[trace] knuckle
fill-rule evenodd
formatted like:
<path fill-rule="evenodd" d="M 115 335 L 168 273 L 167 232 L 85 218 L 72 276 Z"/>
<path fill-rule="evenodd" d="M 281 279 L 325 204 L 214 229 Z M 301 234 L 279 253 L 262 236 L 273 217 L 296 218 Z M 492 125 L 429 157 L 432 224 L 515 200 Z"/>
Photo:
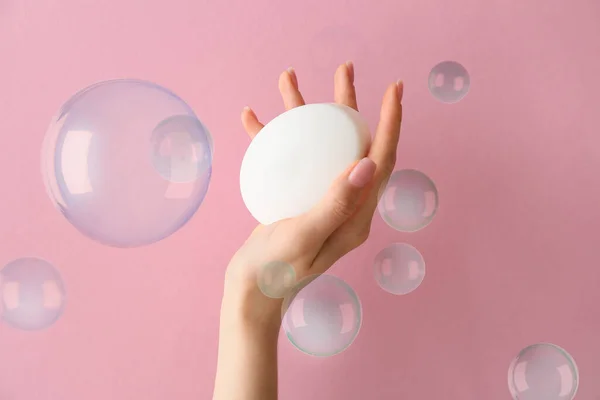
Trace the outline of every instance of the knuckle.
<path fill-rule="evenodd" d="M 336 217 L 343 218 L 349 218 L 353 213 L 354 209 L 350 202 L 345 199 L 337 198 L 337 197 L 333 199 L 333 204 L 332 209 L 333 213 Z"/>

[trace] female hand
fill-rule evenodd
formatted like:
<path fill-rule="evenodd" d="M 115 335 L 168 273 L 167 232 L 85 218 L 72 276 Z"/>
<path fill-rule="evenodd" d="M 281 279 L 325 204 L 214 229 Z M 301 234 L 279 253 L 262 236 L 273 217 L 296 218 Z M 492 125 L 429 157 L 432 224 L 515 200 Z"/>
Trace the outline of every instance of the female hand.
<path fill-rule="evenodd" d="M 377 206 L 379 190 L 387 181 L 394 169 L 401 125 L 403 84 L 399 81 L 388 86 L 383 98 L 378 126 L 371 146 L 366 157 L 350 166 L 332 185 L 325 197 L 310 211 L 297 217 L 280 221 L 267 226 L 259 225 L 233 257 L 227 269 L 222 314 L 222 318 L 232 317 L 251 325 L 268 326 L 278 329 L 281 322 L 281 300 L 267 297 L 259 289 L 257 281 L 261 267 L 273 261 L 285 262 L 294 267 L 297 281 L 311 275 L 324 273 L 340 258 L 366 241 L 369 235 L 372 219 Z M 338 67 L 334 77 L 334 88 L 335 102 L 358 110 L 354 82 L 354 65 L 349 62 Z M 286 110 L 306 104 L 298 87 L 298 80 L 293 68 L 280 74 L 279 87 Z M 250 137 L 254 138 L 264 126 L 249 107 L 245 107 L 241 116 L 243 125 Z"/>

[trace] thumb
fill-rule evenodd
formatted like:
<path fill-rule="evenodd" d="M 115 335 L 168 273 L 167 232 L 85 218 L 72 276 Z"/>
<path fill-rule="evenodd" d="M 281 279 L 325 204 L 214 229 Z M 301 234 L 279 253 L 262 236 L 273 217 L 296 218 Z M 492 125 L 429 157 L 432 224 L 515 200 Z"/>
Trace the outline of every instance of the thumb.
<path fill-rule="evenodd" d="M 316 240 L 323 242 L 355 212 L 359 200 L 363 189 L 372 179 L 376 169 L 376 164 L 370 159 L 366 157 L 352 164 L 342 175 L 338 177 L 322 200 L 311 210 L 302 217 L 300 223 L 307 229 L 306 233 L 310 235 Z"/>

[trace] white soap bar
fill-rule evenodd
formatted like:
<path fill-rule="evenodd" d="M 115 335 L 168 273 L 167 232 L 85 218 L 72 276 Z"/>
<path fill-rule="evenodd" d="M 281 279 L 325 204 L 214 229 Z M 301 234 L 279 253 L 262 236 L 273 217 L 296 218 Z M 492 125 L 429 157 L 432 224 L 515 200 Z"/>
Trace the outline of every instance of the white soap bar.
<path fill-rule="evenodd" d="M 322 199 L 335 179 L 349 167 L 353 162 L 366 156 L 371 140 L 367 121 L 355 110 L 346 106 L 335 104 L 310 104 L 292 109 L 278 116 L 265 126 L 253 140 L 248 148 L 241 164 L 240 179 L 241 196 L 251 215 L 262 224 L 266 225 L 307 212 Z"/>

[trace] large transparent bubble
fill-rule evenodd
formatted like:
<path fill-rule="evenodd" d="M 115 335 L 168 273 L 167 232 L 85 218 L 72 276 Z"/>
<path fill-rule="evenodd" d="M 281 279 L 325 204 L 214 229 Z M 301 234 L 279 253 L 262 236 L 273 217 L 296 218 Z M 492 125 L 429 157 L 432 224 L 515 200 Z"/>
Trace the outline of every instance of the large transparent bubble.
<path fill-rule="evenodd" d="M 208 131 L 185 102 L 167 89 L 148 82 L 132 80 L 113 80 L 99 83 L 82 90 L 65 103 L 48 129 L 42 152 L 42 173 L 51 199 L 71 224 L 85 235 L 101 243 L 118 247 L 132 247 L 150 244 L 166 237 L 180 229 L 194 214 L 202 202 L 207 192 L 211 175 L 212 153 L 212 140 Z"/>
<path fill-rule="evenodd" d="M 357 336 L 362 322 L 362 309 L 360 301 L 354 290 L 340 278 L 330 275 L 319 275 L 305 278 L 298 283 L 285 297 L 283 307 L 283 327 L 290 342 L 299 350 L 310 355 L 323 357 L 335 355 L 347 349 L 353 342 Z"/>
<path fill-rule="evenodd" d="M 66 299 L 66 290 L 59 272 L 48 262 L 38 258 L 29 257 L 18 259 L 10 262 L 0 270 L 0 307 L 3 321 L 16 328 L 24 330 L 38 330 L 46 328 L 55 323 L 63 313 Z"/>

